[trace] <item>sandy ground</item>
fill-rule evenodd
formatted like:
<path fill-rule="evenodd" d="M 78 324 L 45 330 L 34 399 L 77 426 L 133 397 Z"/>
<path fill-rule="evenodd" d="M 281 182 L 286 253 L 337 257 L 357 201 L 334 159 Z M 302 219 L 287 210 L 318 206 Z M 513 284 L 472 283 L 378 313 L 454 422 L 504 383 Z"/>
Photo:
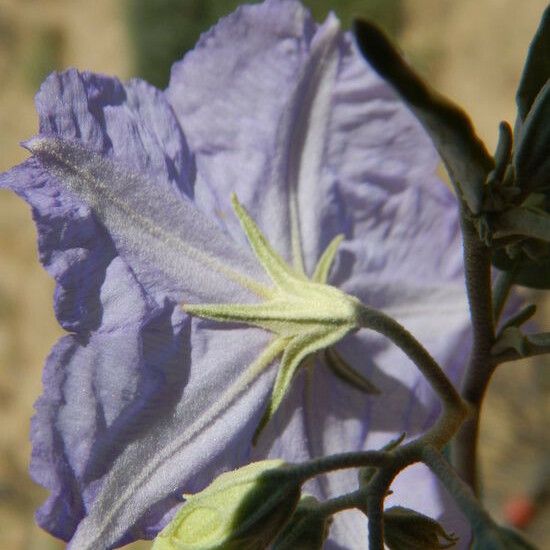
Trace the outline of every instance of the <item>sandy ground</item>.
<path fill-rule="evenodd" d="M 34 526 L 31 512 L 44 497 L 44 492 L 29 480 L 26 471 L 29 455 L 28 430 L 32 404 L 40 392 L 40 372 L 46 354 L 61 332 L 52 314 L 52 282 L 38 264 L 35 246 L 35 233 L 27 207 L 10 193 L 0 193 L 0 548 L 19 550 L 52 550 L 62 546 Z M 546 2 L 541 0 L 409 0 L 402 44 L 410 57 L 438 88 L 461 103 L 472 116 L 480 134 L 492 149 L 496 140 L 496 128 L 501 118 L 514 121 L 513 95 L 527 46 Z M 131 73 L 127 40 L 120 14 L 121 3 L 114 0 L 34 0 L 0 0 L 0 171 L 25 158 L 25 152 L 16 144 L 37 131 L 32 99 L 36 77 L 48 54 L 59 67 L 72 66 L 127 77 Z M 545 442 L 545 420 L 550 412 L 542 407 L 544 397 L 540 390 L 540 365 L 508 365 L 498 373 L 488 397 L 483 429 L 484 445 L 483 456 L 486 502 L 498 516 L 504 498 L 520 491 L 531 479 Z M 547 508 L 539 516 L 528 533 L 541 548 L 550 547 L 548 524 L 549 517 Z M 42 36 L 48 37 L 53 50 L 44 52 L 41 47 Z M 148 544 L 136 544 L 132 548 L 148 548 Z"/>

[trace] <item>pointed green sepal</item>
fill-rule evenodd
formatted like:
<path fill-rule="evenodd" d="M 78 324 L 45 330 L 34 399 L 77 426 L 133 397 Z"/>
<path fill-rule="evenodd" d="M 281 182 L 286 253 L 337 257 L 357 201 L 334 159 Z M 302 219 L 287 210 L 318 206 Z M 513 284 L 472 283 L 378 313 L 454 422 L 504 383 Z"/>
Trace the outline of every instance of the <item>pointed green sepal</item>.
<path fill-rule="evenodd" d="M 370 381 L 366 377 L 349 365 L 333 347 L 325 349 L 325 359 L 327 365 L 333 374 L 356 389 L 364 393 L 372 395 L 378 395 L 382 392 Z"/>
<path fill-rule="evenodd" d="M 277 287 L 293 290 L 298 282 L 307 280 L 304 275 L 290 267 L 284 260 L 270 245 L 267 240 L 246 210 L 239 202 L 237 196 L 233 193 L 231 197 L 232 205 L 250 244 L 258 260 Z"/>
<path fill-rule="evenodd" d="M 263 429 L 278 409 L 291 384 L 293 378 L 297 370 L 305 358 L 318 351 L 327 348 L 342 338 L 348 332 L 346 328 L 338 330 L 324 328 L 310 333 L 301 334 L 290 340 L 283 355 L 269 403 L 254 435 L 253 442 L 256 443 Z"/>
<path fill-rule="evenodd" d="M 314 283 L 303 282 L 301 294 L 286 294 L 279 292 L 275 298 L 258 304 L 185 304 L 181 307 L 191 315 L 223 322 L 233 322 L 242 323 L 263 328 L 282 337 L 290 337 L 318 331 L 335 330 L 339 332 L 343 327 L 348 332 L 359 327 L 358 320 L 358 303 L 356 299 L 341 292 L 335 288 Z"/>
<path fill-rule="evenodd" d="M 340 234 L 335 237 L 330 243 L 322 255 L 318 262 L 311 280 L 321 284 L 326 284 L 332 266 L 339 246 L 344 239 L 344 235 Z"/>
<path fill-rule="evenodd" d="M 274 283 L 264 301 L 257 303 L 183 304 L 182 308 L 191 315 L 222 322 L 242 323 L 264 329 L 274 334 L 276 338 L 273 344 L 277 349 L 285 349 L 269 402 L 254 437 L 256 441 L 265 424 L 270 420 L 279 407 L 291 384 L 297 370 L 308 358 L 334 344 L 351 332 L 361 327 L 361 303 L 355 298 L 325 283 L 342 237 L 334 238 L 318 263 L 312 281 L 289 266 L 275 251 L 245 209 L 233 194 L 232 204 L 256 257 Z M 347 378 L 365 390 L 372 392 L 373 388 L 348 366 L 343 365 L 339 371 L 346 371 Z"/>

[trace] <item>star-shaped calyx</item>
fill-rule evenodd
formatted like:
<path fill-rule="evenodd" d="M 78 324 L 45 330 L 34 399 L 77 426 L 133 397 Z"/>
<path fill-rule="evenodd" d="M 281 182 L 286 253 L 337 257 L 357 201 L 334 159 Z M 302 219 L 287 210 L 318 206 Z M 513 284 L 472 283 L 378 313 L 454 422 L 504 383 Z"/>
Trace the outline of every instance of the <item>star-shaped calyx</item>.
<path fill-rule="evenodd" d="M 361 327 L 360 320 L 361 304 L 359 300 L 326 283 L 327 279 L 339 245 L 343 238 L 342 234 L 335 237 L 320 257 L 311 279 L 288 264 L 270 245 L 254 221 L 233 194 L 232 205 L 256 257 L 274 284 L 263 291 L 264 302 L 248 304 L 184 304 L 183 309 L 191 315 L 223 322 L 237 322 L 262 328 L 274 334 L 275 338 L 264 353 L 266 368 L 278 354 L 282 357 L 269 403 L 256 431 L 255 441 L 262 429 L 275 413 L 288 390 L 298 368 L 316 353 L 324 351 L 326 363 L 335 374 L 357 388 L 367 393 L 379 393 L 373 385 L 345 362 L 332 346 L 345 336 Z"/>

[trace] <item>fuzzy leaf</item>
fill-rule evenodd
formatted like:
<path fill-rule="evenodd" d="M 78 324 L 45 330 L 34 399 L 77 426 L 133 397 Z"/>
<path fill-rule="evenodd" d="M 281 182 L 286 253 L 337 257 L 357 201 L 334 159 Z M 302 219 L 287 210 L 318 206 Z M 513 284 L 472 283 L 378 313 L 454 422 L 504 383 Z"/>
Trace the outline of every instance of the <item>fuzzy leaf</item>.
<path fill-rule="evenodd" d="M 411 69 L 381 30 L 366 21 L 356 20 L 354 24 L 354 31 L 361 52 L 378 73 L 389 82 L 414 113 L 429 134 L 444 162 L 457 192 L 475 215 L 481 212 L 483 186 L 488 173 L 493 167 L 493 162 L 484 145 L 477 136 L 467 115 L 457 106 L 449 100 L 432 89 Z"/>
<path fill-rule="evenodd" d="M 550 214 L 542 211 L 533 209 L 526 207 L 518 207 L 504 211 L 495 218 L 493 222 L 493 237 L 498 238 L 516 236 L 528 237 L 541 240 L 546 242 L 550 242 Z"/>
<path fill-rule="evenodd" d="M 514 156 L 514 164 L 518 186 L 525 190 L 543 191 L 550 192 L 550 78 L 538 94 L 526 119 L 519 132 L 517 150 Z M 550 58 L 550 45 L 546 56 Z"/>
<path fill-rule="evenodd" d="M 503 271 L 507 271 L 516 270 L 514 280 L 516 284 L 530 288 L 542 289 L 546 289 L 550 288 L 550 259 L 532 260 L 526 257 L 521 260 L 520 266 L 516 268 L 516 260 L 511 258 L 504 250 L 500 249 L 493 252 L 492 261 L 494 266 Z"/>
<path fill-rule="evenodd" d="M 550 77 L 550 7 L 547 7 L 543 15 L 537 31 L 531 43 L 522 75 L 516 96 L 516 100 L 518 107 L 518 115 L 520 120 L 524 121 L 527 117 L 532 105 L 541 89 Z"/>

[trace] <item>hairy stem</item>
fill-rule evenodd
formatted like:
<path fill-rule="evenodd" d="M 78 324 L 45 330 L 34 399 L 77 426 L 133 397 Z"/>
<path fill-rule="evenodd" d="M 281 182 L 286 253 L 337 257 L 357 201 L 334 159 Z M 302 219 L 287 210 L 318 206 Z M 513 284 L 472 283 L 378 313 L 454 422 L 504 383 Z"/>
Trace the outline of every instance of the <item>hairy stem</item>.
<path fill-rule="evenodd" d="M 306 480 L 316 476 L 322 474 L 342 469 L 366 467 L 381 467 L 388 463 L 390 457 L 389 453 L 382 451 L 361 451 L 355 452 L 341 453 L 311 460 L 307 462 L 293 465 L 290 467 L 291 473 L 302 479 Z"/>
<path fill-rule="evenodd" d="M 422 452 L 422 461 L 433 471 L 453 497 L 455 501 L 466 517 L 474 531 L 478 530 L 480 525 L 494 525 L 494 521 L 478 500 L 475 495 L 471 487 L 462 480 L 457 473 L 438 450 L 430 446 L 425 446 Z"/>
<path fill-rule="evenodd" d="M 369 550 L 384 550 L 384 532 L 383 509 L 383 497 L 377 492 L 367 495 L 368 523 L 368 532 Z"/>
<path fill-rule="evenodd" d="M 360 509 L 366 513 L 366 495 L 364 489 L 360 489 L 353 492 L 327 500 L 319 504 L 316 512 L 325 517 L 329 517 L 336 513 L 354 508 Z"/>
<path fill-rule="evenodd" d="M 361 313 L 361 326 L 375 331 L 387 337 L 411 359 L 426 378 L 442 401 L 443 411 L 435 424 L 423 435 L 411 442 L 393 450 L 344 453 L 312 460 L 303 464 L 298 464 L 290 466 L 290 473 L 304 481 L 317 475 L 340 469 L 366 466 L 377 467 L 377 471 L 367 487 L 360 490 L 327 502 L 326 514 L 338 511 L 354 507 L 368 513 L 369 535 L 369 550 L 383 550 L 384 542 L 383 510 L 385 497 L 393 480 L 398 473 L 409 465 L 421 460 L 423 449 L 428 446 L 440 449 L 447 443 L 459 428 L 466 414 L 466 408 L 459 394 L 436 361 L 415 337 L 396 321 L 382 312 L 363 306 Z"/>
<path fill-rule="evenodd" d="M 439 448 L 449 440 L 459 427 L 466 414 L 466 409 L 460 395 L 436 361 L 416 338 L 394 319 L 379 311 L 363 306 L 361 325 L 365 328 L 373 330 L 385 336 L 401 349 L 415 364 L 428 381 L 443 403 L 444 412 L 436 424 L 436 430 L 432 429 L 426 436 L 430 438 L 430 443 Z"/>
<path fill-rule="evenodd" d="M 452 451 L 452 461 L 462 479 L 473 489 L 474 493 L 478 494 L 477 448 L 481 405 L 494 368 L 490 352 L 495 339 L 494 328 L 491 282 L 491 271 L 490 250 L 480 239 L 473 225 L 466 215 L 461 213 L 466 284 L 473 334 L 472 348 L 465 374 L 461 392 L 463 398 L 470 407 L 471 415 L 463 424 L 454 441 Z"/>

